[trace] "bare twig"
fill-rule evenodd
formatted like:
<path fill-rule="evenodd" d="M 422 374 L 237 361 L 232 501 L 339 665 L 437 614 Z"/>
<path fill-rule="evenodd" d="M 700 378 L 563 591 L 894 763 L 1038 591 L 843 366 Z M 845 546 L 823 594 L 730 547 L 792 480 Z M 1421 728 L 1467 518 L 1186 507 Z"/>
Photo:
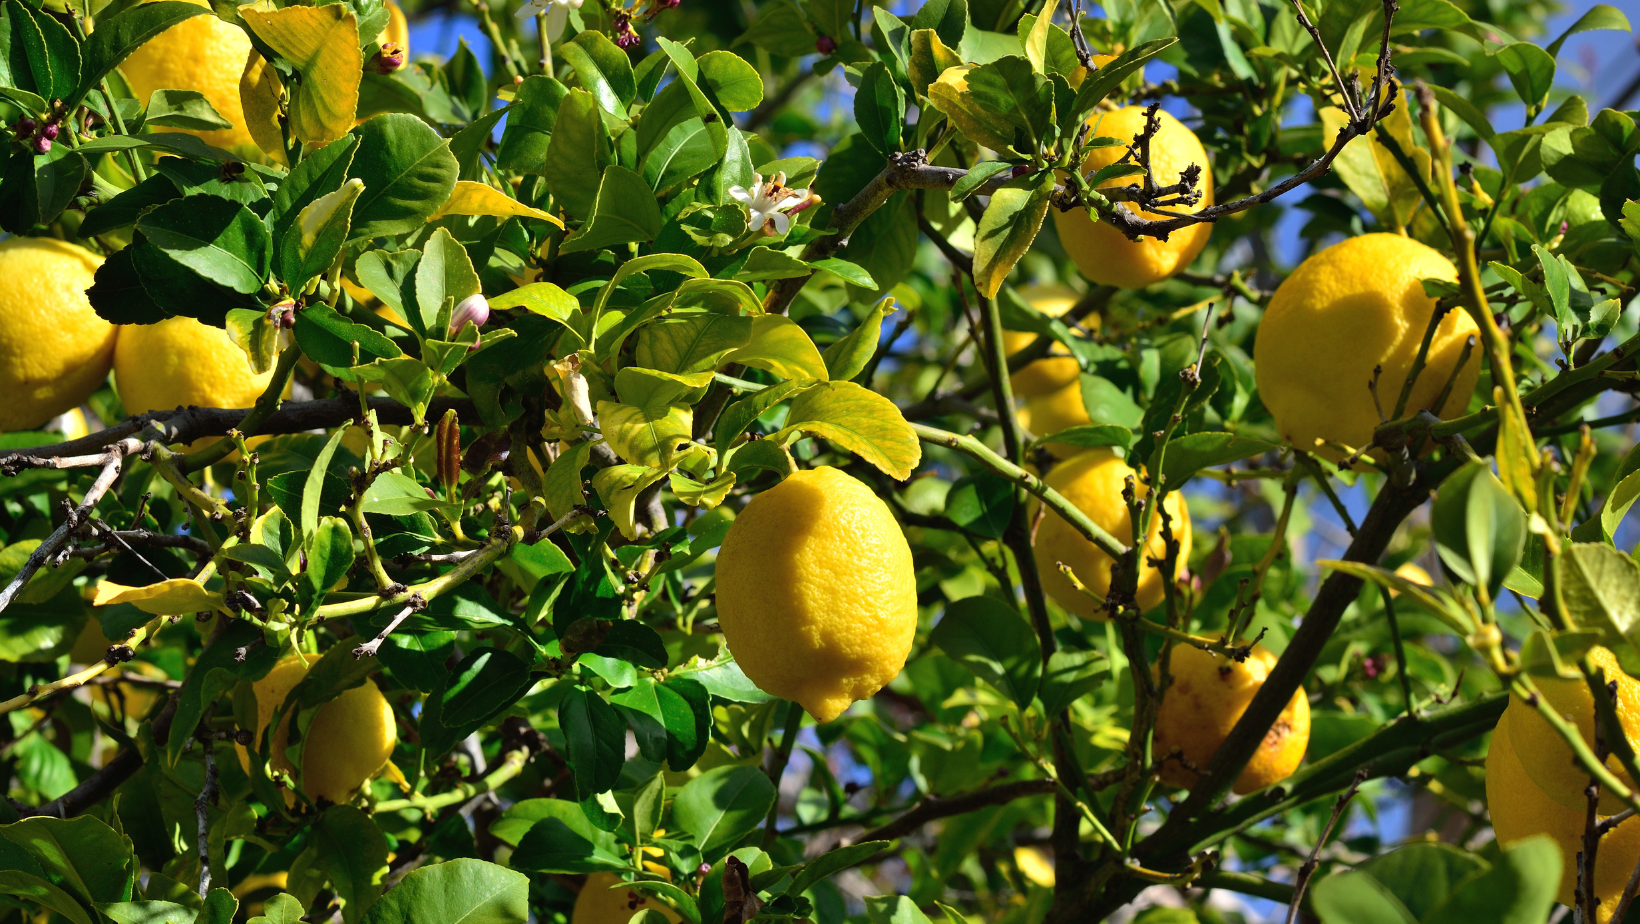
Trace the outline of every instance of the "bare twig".
<path fill-rule="evenodd" d="M 375 657 L 380 647 L 387 639 L 409 616 L 426 608 L 428 602 L 420 593 L 413 593 L 406 604 L 373 639 L 355 648 L 353 654 L 356 660 L 366 655 Z"/>
<path fill-rule="evenodd" d="M 205 776 L 201 791 L 195 801 L 195 811 L 197 822 L 197 849 L 199 865 L 198 893 L 203 900 L 209 892 L 212 877 L 209 854 L 209 833 L 208 816 L 210 807 L 214 804 L 218 790 L 218 771 L 215 760 L 213 740 L 208 738 L 204 742 L 204 756 Z"/>
<path fill-rule="evenodd" d="M 869 830 L 854 838 L 855 842 L 893 839 L 916 831 L 924 824 L 938 819 L 966 813 L 989 806 L 1004 804 L 1019 798 L 1053 793 L 1057 787 L 1053 780 L 1038 779 L 1001 784 L 965 794 L 943 798 L 931 796 L 924 799 L 906 813 L 879 827 Z"/>
<path fill-rule="evenodd" d="M 1351 785 L 1336 801 L 1328 822 L 1309 855 L 1296 873 L 1293 892 L 1286 919 L 1286 924 L 1295 924 L 1298 918 L 1305 890 L 1319 865 L 1319 855 L 1366 776 L 1366 770 L 1358 770 Z"/>

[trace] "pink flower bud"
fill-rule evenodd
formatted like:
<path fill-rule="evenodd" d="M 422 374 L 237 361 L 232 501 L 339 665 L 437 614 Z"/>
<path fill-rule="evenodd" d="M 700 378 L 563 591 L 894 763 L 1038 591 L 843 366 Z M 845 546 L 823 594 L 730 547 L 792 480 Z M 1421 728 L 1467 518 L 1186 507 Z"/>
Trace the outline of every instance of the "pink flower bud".
<path fill-rule="evenodd" d="M 38 127 L 38 123 L 32 118 L 24 117 L 16 123 L 13 130 L 19 138 L 27 138 L 32 137 Z"/>
<path fill-rule="evenodd" d="M 820 35 L 816 41 L 815 46 L 817 52 L 828 56 L 835 52 L 837 47 L 837 43 L 835 39 L 828 35 Z"/>
<path fill-rule="evenodd" d="M 43 155 L 49 153 L 53 145 L 53 140 L 43 137 L 35 139 L 34 146 L 37 153 Z"/>
<path fill-rule="evenodd" d="M 404 51 L 395 43 L 389 42 L 383 44 L 378 52 L 371 60 L 368 66 L 375 73 L 382 76 L 386 76 L 403 67 L 405 60 Z"/>
<path fill-rule="evenodd" d="M 58 136 L 60 132 L 59 126 L 55 124 L 48 124 L 40 129 L 40 136 L 49 140 L 55 140 Z"/>
<path fill-rule="evenodd" d="M 460 334 L 469 321 L 476 327 L 481 327 L 489 320 L 490 308 L 487 300 L 482 293 L 475 293 L 458 304 L 451 317 L 449 324 L 448 336 L 453 339 Z"/>

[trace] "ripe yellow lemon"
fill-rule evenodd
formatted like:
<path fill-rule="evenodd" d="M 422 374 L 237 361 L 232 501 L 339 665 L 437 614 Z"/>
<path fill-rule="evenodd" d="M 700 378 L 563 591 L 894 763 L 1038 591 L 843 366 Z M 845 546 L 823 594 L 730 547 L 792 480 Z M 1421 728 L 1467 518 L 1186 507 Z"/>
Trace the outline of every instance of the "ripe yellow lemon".
<path fill-rule="evenodd" d="M 128 415 L 189 406 L 228 408 L 250 408 L 272 380 L 272 372 L 258 374 L 252 370 L 248 358 L 223 329 L 206 325 L 192 318 L 175 316 L 151 325 L 129 325 L 122 328 L 114 354 L 115 388 Z M 208 445 L 215 440 L 207 438 L 196 443 Z"/>
<path fill-rule="evenodd" d="M 1255 372 L 1260 397 L 1272 413 L 1283 438 L 1298 449 L 1338 460 L 1369 443 L 1380 419 L 1369 385 L 1378 366 L 1382 369 L 1376 388 L 1385 415 L 1391 414 L 1416 357 L 1436 301 L 1424 293 L 1421 278 L 1457 279 L 1456 269 L 1446 257 L 1420 242 L 1394 234 L 1376 233 L 1347 239 L 1306 259 L 1274 294 L 1259 324 L 1255 346 Z M 1464 412 L 1481 368 L 1481 351 L 1478 345 L 1458 372 L 1449 398 L 1439 409 L 1432 407 L 1456 368 L 1466 339 L 1479 331 L 1465 310 L 1453 309 L 1442 319 L 1431 345 L 1426 366 L 1414 384 L 1406 414 L 1427 408 L 1445 418 Z"/>
<path fill-rule="evenodd" d="M 899 673 L 911 648 L 918 622 L 916 584 L 910 548 L 889 508 L 867 486 L 839 469 L 823 467 L 795 473 L 750 501 L 728 531 L 716 563 L 716 604 L 722 634 L 744 673 L 763 691 L 799 703 L 820 723 L 833 720 L 854 701 L 872 696 Z"/>
<path fill-rule="evenodd" d="M 1042 519 L 1035 535 L 1034 551 L 1045 592 L 1062 606 L 1085 619 L 1105 619 L 1107 614 L 1091 599 L 1079 591 L 1057 566 L 1066 563 L 1088 589 L 1102 597 L 1109 593 L 1112 559 L 1057 514 L 1050 510 Z M 1126 477 L 1136 473 L 1109 449 L 1090 449 L 1054 467 L 1044 480 L 1097 524 L 1125 544 L 1131 543 L 1133 524 L 1122 497 Z M 1165 546 L 1161 532 L 1161 515 L 1154 515 L 1141 560 L 1136 602 L 1145 611 L 1162 602 L 1165 592 L 1162 573 L 1148 561 L 1165 557 Z M 1192 535 L 1189 514 L 1180 493 L 1169 493 L 1161 505 L 1171 518 L 1171 531 L 1180 544 L 1177 573 L 1182 574 L 1191 549 Z M 1144 484 L 1136 485 L 1141 498 L 1148 494 Z"/>
<path fill-rule="evenodd" d="M 1029 398 L 1016 414 L 1021 426 L 1035 436 L 1048 436 L 1072 427 L 1091 423 L 1090 418 L 1084 404 L 1078 375 L 1067 384 L 1051 392 Z M 1057 458 L 1066 459 L 1086 451 L 1086 448 L 1063 443 L 1049 442 L 1042 445 Z"/>
<path fill-rule="evenodd" d="M 611 873 L 599 872 L 588 876 L 576 900 L 572 913 L 571 924 L 626 924 L 639 910 L 655 910 L 673 924 L 679 924 L 681 918 L 672 908 L 645 891 L 634 888 L 622 889 L 612 887 L 622 884 L 623 880 Z"/>
<path fill-rule="evenodd" d="M 1183 644 L 1174 646 L 1169 664 L 1173 682 L 1165 692 L 1157 717 L 1153 751 L 1158 755 L 1170 754 L 1176 747 L 1197 770 L 1205 769 L 1275 665 L 1278 656 L 1256 644 L 1245 661 L 1238 663 L 1211 652 Z M 1273 784 L 1290 776 L 1302 761 L 1310 735 L 1310 708 L 1302 687 L 1292 697 L 1232 787 L 1235 793 L 1244 794 Z M 1193 787 L 1199 775 L 1177 760 L 1165 760 L 1161 772 L 1161 782 L 1174 788 Z"/>
<path fill-rule="evenodd" d="M 1017 398 L 1028 399 L 1053 393 L 1079 381 L 1080 366 L 1062 345 L 1054 344 L 1048 356 L 1033 362 L 1010 375 L 1012 390 Z M 1065 314 L 1080 298 L 1075 291 L 1063 286 L 1031 286 L 1022 288 L 1020 292 L 1032 307 L 1050 317 L 1057 318 Z M 1010 356 L 1034 342 L 1037 334 L 1017 331 L 1004 331 L 1004 351 Z M 1098 316 L 1088 318 L 1088 326 L 1097 329 Z"/>
<path fill-rule="evenodd" d="M 1535 708 L 1513 695 L 1500 726 L 1507 724 L 1525 770 L 1546 795 L 1562 805 L 1582 812 L 1586 805 L 1585 791 L 1591 777 L 1580 769 L 1569 746 Z M 1533 678 L 1541 694 L 1555 711 L 1576 725 L 1585 741 L 1592 745 L 1596 718 L 1593 699 L 1584 679 Z M 1619 721 L 1631 742 L 1640 742 L 1640 681 L 1624 673 L 1608 648 L 1596 647 L 1590 653 L 1591 659 L 1606 672 L 1608 680 L 1618 682 L 1616 704 Z M 1600 811 L 1613 815 L 1625 806 L 1609 793 L 1602 793 Z M 1627 775 L 1614 755 L 1607 764 L 1619 778 L 1627 781 Z"/>
<path fill-rule="evenodd" d="M 309 728 L 300 783 L 311 799 L 343 804 L 388 761 L 398 737 L 392 708 L 374 684 L 368 680 L 320 707 Z M 280 662 L 262 679 L 253 684 L 258 710 L 257 741 L 293 688 L 305 677 L 308 667 L 295 657 Z M 270 766 L 297 775 L 284 752 L 288 744 L 291 712 L 287 712 L 271 737 Z M 248 770 L 249 764 L 246 748 L 239 748 L 241 762 Z"/>
<path fill-rule="evenodd" d="M 1559 844 L 1563 865 L 1557 902 L 1572 905 L 1577 877 L 1577 861 L 1585 828 L 1584 809 L 1571 809 L 1548 797 L 1533 781 L 1522 765 L 1521 754 L 1512 741 L 1513 733 L 1509 721 L 1500 721 L 1493 734 L 1485 767 L 1485 782 L 1489 812 L 1498 844 L 1506 847 L 1517 841 L 1537 835 L 1548 835 Z M 1597 910 L 1598 924 L 1608 923 L 1631 873 L 1640 857 L 1640 819 L 1630 818 L 1622 822 L 1601 839 L 1595 862 L 1594 892 L 1601 900 Z"/>
<path fill-rule="evenodd" d="M 232 128 L 209 131 L 190 131 L 210 144 L 224 148 L 254 144 L 246 126 L 240 98 L 240 79 L 252 46 L 244 30 L 223 21 L 213 14 L 192 16 L 145 42 L 119 66 L 136 98 L 145 103 L 153 91 L 159 89 L 193 90 L 202 94 L 222 118 L 232 123 Z"/>
<path fill-rule="evenodd" d="M 0 432 L 37 428 L 81 403 L 106 380 L 114 352 L 117 329 L 95 313 L 85 294 L 102 259 L 75 245 L 55 239 L 14 237 L 0 243 L 0 391 L 8 398 L 0 408 Z"/>
<path fill-rule="evenodd" d="M 1137 289 L 1167 278 L 1189 266 L 1204 248 L 1211 233 L 1211 223 L 1200 223 L 1172 232 L 1165 241 L 1147 236 L 1132 242 L 1108 222 L 1092 222 L 1084 208 L 1052 212 L 1061 244 L 1085 277 L 1100 284 Z M 1179 173 L 1193 163 L 1203 170 L 1198 186 L 1204 195 L 1195 206 L 1170 208 L 1169 211 L 1193 213 L 1215 203 L 1210 160 L 1196 135 L 1166 111 L 1159 111 L 1160 127 L 1149 148 L 1155 182 L 1165 186 L 1179 182 Z M 1096 112 L 1087 119 L 1095 136 L 1115 137 L 1129 144 L 1145 127 L 1145 108 L 1134 106 L 1111 112 Z M 1093 149 L 1083 164 L 1084 175 L 1114 163 L 1128 151 L 1125 145 Z M 1106 181 L 1100 188 L 1138 184 L 1141 178 L 1129 177 Z M 1143 217 L 1160 220 L 1169 216 L 1143 211 Z M 1133 209 L 1132 203 L 1122 203 L 1119 207 Z"/>

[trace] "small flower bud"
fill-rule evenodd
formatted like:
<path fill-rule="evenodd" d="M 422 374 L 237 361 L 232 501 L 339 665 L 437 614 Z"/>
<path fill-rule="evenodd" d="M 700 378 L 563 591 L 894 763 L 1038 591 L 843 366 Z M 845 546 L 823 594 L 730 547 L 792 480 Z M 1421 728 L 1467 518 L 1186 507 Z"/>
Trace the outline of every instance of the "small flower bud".
<path fill-rule="evenodd" d="M 459 423 L 456 411 L 451 409 L 444 414 L 435 427 L 435 442 L 437 457 L 437 466 L 439 479 L 447 495 L 452 494 L 458 482 L 461 457 Z"/>
<path fill-rule="evenodd" d="M 488 301 L 482 293 L 475 293 L 458 304 L 453 312 L 449 324 L 448 335 L 451 340 L 461 333 L 467 323 L 471 322 L 475 327 L 482 327 L 488 320 L 490 313 Z"/>
<path fill-rule="evenodd" d="M 618 35 L 615 39 L 615 44 L 623 50 L 632 48 L 638 46 L 641 42 L 640 38 L 629 26 L 628 30 Z"/>
<path fill-rule="evenodd" d="M 55 124 L 47 124 L 41 128 L 39 133 L 41 137 L 50 140 L 55 140 L 58 136 L 60 132 L 59 126 Z"/>
<path fill-rule="evenodd" d="M 27 138 L 32 137 L 38 127 L 38 123 L 32 118 L 24 117 L 15 124 L 13 129 L 16 135 L 20 138 Z"/>
<path fill-rule="evenodd" d="M 370 70 L 379 75 L 386 76 L 403 67 L 405 63 L 405 55 L 402 48 L 397 43 L 387 42 L 381 45 L 379 51 L 368 64 Z"/>
<path fill-rule="evenodd" d="M 34 148 L 37 153 L 43 155 L 49 153 L 53 145 L 53 140 L 44 137 L 40 137 L 34 140 Z"/>
<path fill-rule="evenodd" d="M 829 35 L 820 35 L 815 42 L 816 51 L 821 54 L 829 56 L 835 52 L 838 46 L 837 40 Z"/>

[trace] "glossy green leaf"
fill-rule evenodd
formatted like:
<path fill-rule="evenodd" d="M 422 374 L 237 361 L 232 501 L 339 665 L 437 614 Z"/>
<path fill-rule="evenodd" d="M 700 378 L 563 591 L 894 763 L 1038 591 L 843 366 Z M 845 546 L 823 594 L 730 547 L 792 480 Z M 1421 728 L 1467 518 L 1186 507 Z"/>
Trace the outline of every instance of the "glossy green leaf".
<path fill-rule="evenodd" d="M 693 836 L 704 858 L 710 862 L 722 857 L 746 835 L 761 825 L 776 797 L 775 788 L 761 768 L 746 766 L 724 766 L 707 771 L 684 786 L 677 795 L 673 808 L 673 818 L 682 829 Z"/>
<path fill-rule="evenodd" d="M 969 597 L 949 604 L 930 636 L 930 641 L 948 655 L 1004 694 L 1022 709 L 1028 708 L 1039 687 L 1042 666 L 1040 649 L 1035 632 L 1025 618 L 1004 603 L 990 597 Z"/>

